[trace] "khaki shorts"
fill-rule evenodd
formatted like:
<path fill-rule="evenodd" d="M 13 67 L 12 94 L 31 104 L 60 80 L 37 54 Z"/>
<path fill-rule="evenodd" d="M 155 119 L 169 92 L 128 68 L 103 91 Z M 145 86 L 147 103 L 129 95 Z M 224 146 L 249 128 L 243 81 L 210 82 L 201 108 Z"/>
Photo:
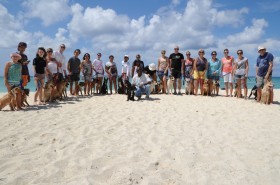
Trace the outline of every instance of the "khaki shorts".
<path fill-rule="evenodd" d="M 266 82 L 264 77 L 257 76 L 256 79 L 257 77 L 257 85 L 256 83 L 257 88 L 263 87 L 264 83 Z M 271 74 L 268 78 L 268 81 L 271 81 L 272 78 Z"/>

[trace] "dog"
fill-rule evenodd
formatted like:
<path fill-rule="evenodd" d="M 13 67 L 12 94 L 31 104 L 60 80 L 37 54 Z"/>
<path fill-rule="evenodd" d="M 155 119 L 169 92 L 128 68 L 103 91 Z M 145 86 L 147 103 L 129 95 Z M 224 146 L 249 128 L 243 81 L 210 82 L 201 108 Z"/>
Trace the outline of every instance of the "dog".
<path fill-rule="evenodd" d="M 249 97 L 249 98 L 253 95 L 255 100 L 257 100 L 257 87 L 255 84 L 251 90 Z"/>
<path fill-rule="evenodd" d="M 158 86 L 156 81 L 152 81 L 150 85 L 150 92 L 153 94 L 157 94 L 158 92 Z"/>
<path fill-rule="evenodd" d="M 98 80 L 96 76 L 95 78 L 93 78 L 90 84 L 90 90 L 91 88 L 90 93 L 93 94 L 94 94 L 96 90 L 96 85 L 98 82 Z"/>
<path fill-rule="evenodd" d="M 215 80 L 213 84 L 213 95 L 218 95 L 218 91 L 220 87 L 219 81 L 217 80 Z"/>
<path fill-rule="evenodd" d="M 205 96 L 209 96 L 210 94 L 209 81 L 208 80 L 204 80 L 203 86 L 203 90 L 202 95 Z"/>
<path fill-rule="evenodd" d="M 191 95 L 192 93 L 191 88 L 192 90 L 191 85 L 191 81 L 190 80 L 192 79 L 188 78 L 186 78 L 184 79 L 186 83 L 185 88 L 185 94 L 187 95 Z"/>
<path fill-rule="evenodd" d="M 157 94 L 158 93 L 163 92 L 163 83 L 164 82 L 160 81 L 158 82 L 157 83 L 155 87 L 156 87 Z"/>
<path fill-rule="evenodd" d="M 108 82 L 108 78 L 104 77 L 103 82 L 101 89 L 101 94 L 106 95 L 104 94 L 108 94 L 108 84 L 107 86 Z"/>
<path fill-rule="evenodd" d="M 12 112 L 13 111 L 14 111 L 17 106 L 18 109 L 16 110 L 19 110 L 19 106 L 20 107 L 17 101 L 17 96 L 21 96 L 21 89 L 18 87 L 14 87 L 16 88 L 13 88 L 10 92 L 3 96 L 0 100 L 0 111 L 5 107 L 10 104 Z"/>
<path fill-rule="evenodd" d="M 83 82 L 79 82 L 77 88 L 78 93 L 77 91 L 78 96 L 80 93 L 83 97 L 83 88 L 85 85 L 85 83 Z"/>
<path fill-rule="evenodd" d="M 262 90 L 261 99 L 261 103 L 268 104 L 270 104 L 272 96 L 273 84 L 271 81 L 269 81 L 265 83 L 263 88 Z"/>
<path fill-rule="evenodd" d="M 22 94 L 22 106 L 27 107 L 25 106 L 30 106 L 28 102 L 27 101 L 27 97 L 29 96 L 30 90 L 28 89 L 23 89 Z"/>
<path fill-rule="evenodd" d="M 124 94 L 124 84 L 121 76 L 119 76 L 117 80 L 118 82 L 118 94 Z"/>
<path fill-rule="evenodd" d="M 45 83 L 43 96 L 44 103 L 49 102 L 47 101 L 52 101 L 52 94 L 54 87 L 54 85 L 52 81 L 49 81 Z"/>
<path fill-rule="evenodd" d="M 174 90 L 174 86 L 173 86 L 175 78 L 171 75 L 170 75 L 168 80 L 167 81 L 167 94 L 172 94 L 172 90 Z"/>
<path fill-rule="evenodd" d="M 127 101 L 131 100 L 129 101 L 135 101 L 134 96 L 135 96 L 135 92 L 134 92 L 136 89 L 136 87 L 131 85 L 132 84 L 128 81 L 130 80 L 125 80 L 124 86 L 126 87 L 127 91 Z"/>

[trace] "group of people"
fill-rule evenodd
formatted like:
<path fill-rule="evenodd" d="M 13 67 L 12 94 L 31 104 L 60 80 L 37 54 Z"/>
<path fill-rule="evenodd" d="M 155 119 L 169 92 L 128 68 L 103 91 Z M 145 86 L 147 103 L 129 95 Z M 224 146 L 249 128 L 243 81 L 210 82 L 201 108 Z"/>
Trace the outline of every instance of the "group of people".
<path fill-rule="evenodd" d="M 157 64 L 152 63 L 146 66 L 142 60 L 140 54 L 137 54 L 135 59 L 130 66 L 129 55 L 124 55 L 121 65 L 121 72 L 118 73 L 117 65 L 114 61 L 114 56 L 110 54 L 108 62 L 104 65 L 101 58 L 102 54 L 97 52 L 97 58 L 92 61 L 89 53 L 84 54 L 81 61 L 78 56 L 82 53 L 79 49 L 74 50 L 73 56 L 67 62 L 63 53 L 66 47 L 62 43 L 56 52 L 51 48 L 46 49 L 42 47 L 38 48 L 36 55 L 32 62 L 34 71 L 34 81 L 36 85 L 36 90 L 34 98 L 34 103 L 43 104 L 43 88 L 45 81 L 45 77 L 49 81 L 53 81 L 57 84 L 64 79 L 70 79 L 70 95 L 78 96 L 78 83 L 80 80 L 80 74 L 82 74 L 84 82 L 84 93 L 90 96 L 91 82 L 95 79 L 97 92 L 100 93 L 105 72 L 108 77 L 110 94 L 112 94 L 112 89 L 113 85 L 116 94 L 118 89 L 117 77 L 120 75 L 123 81 L 128 80 L 132 77 L 131 83 L 136 89 L 136 96 L 139 100 L 144 92 L 148 99 L 151 92 L 150 84 L 157 81 L 158 77 L 163 87 L 162 92 L 163 94 L 167 93 L 167 79 L 171 77 L 174 78 L 174 90 L 173 94 L 181 94 L 182 83 L 182 79 L 188 79 L 191 86 L 191 94 L 198 95 L 198 89 L 202 95 L 204 81 L 207 79 L 210 85 L 210 92 L 213 88 L 213 82 L 218 81 L 223 78 L 225 85 L 225 90 L 226 96 L 233 96 L 233 82 L 236 81 L 238 92 L 237 97 L 242 97 L 247 98 L 247 80 L 249 69 L 249 62 L 247 58 L 243 56 L 243 50 L 237 50 L 237 57 L 229 56 L 229 49 L 224 49 L 224 57 L 221 59 L 217 58 L 217 51 L 211 51 L 211 58 L 206 59 L 204 49 L 199 49 L 197 57 L 192 58 L 190 52 L 186 51 L 186 58 L 179 50 L 179 46 L 174 46 L 174 52 L 167 57 L 165 50 L 162 50 L 159 58 Z M 4 82 L 9 93 L 13 87 L 21 86 L 19 87 L 24 88 L 30 80 L 28 65 L 30 61 L 24 53 L 27 47 L 25 41 L 18 44 L 17 52 L 11 54 L 11 60 L 6 63 L 4 74 Z M 266 47 L 260 46 L 258 48 L 259 55 L 256 62 L 257 101 L 260 101 L 261 95 L 261 89 L 265 82 L 271 80 L 273 63 L 273 55 L 266 51 Z M 242 86 L 244 91 L 243 96 L 241 92 Z"/>

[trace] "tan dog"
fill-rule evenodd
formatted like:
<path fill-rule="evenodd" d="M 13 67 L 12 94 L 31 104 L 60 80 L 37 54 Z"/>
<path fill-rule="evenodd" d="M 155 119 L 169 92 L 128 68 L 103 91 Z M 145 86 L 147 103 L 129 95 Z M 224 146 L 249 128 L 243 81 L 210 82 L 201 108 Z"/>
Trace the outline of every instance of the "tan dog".
<path fill-rule="evenodd" d="M 12 112 L 13 111 L 14 111 L 16 106 L 19 109 L 17 110 L 21 109 L 21 107 L 17 101 L 17 96 L 21 96 L 20 93 L 21 91 L 19 87 L 16 87 L 14 88 L 7 94 L 0 99 L 0 110 L 1 110 L 5 107 L 10 104 Z"/>
<path fill-rule="evenodd" d="M 215 80 L 213 84 L 213 95 L 218 95 L 218 91 L 220 86 L 219 81 Z"/>
<path fill-rule="evenodd" d="M 167 92 L 168 94 L 172 94 L 172 89 L 174 89 L 174 85 L 173 87 L 174 81 L 175 80 L 174 77 L 171 75 L 170 75 L 168 80 L 167 81 Z"/>
<path fill-rule="evenodd" d="M 185 94 L 187 95 L 191 95 L 192 94 L 192 90 L 190 89 L 192 89 L 191 84 L 191 79 L 190 78 L 186 78 L 184 79 L 186 83 L 185 88 Z"/>
<path fill-rule="evenodd" d="M 205 80 L 203 86 L 203 90 L 202 95 L 205 96 L 209 96 L 210 95 L 210 91 L 209 84 L 208 80 Z"/>
<path fill-rule="evenodd" d="M 43 96 L 44 100 L 44 103 L 50 101 L 52 101 L 52 93 L 54 86 L 53 82 L 49 81 L 45 83 Z"/>
<path fill-rule="evenodd" d="M 22 92 L 22 106 L 27 107 L 25 106 L 30 106 L 28 102 L 27 103 L 27 98 L 29 95 L 29 91 L 31 90 L 27 89 L 24 89 Z"/>
<path fill-rule="evenodd" d="M 264 86 L 262 90 L 261 99 L 261 103 L 268 104 L 270 104 L 272 96 L 272 92 L 273 84 L 271 81 L 268 81 L 268 82 L 264 84 Z"/>

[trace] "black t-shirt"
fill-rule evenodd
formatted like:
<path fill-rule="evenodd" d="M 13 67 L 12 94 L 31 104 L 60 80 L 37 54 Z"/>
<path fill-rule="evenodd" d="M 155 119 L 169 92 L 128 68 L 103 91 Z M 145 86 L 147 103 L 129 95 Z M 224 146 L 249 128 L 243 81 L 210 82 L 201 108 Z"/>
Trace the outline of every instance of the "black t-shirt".
<path fill-rule="evenodd" d="M 70 72 L 75 73 L 80 73 L 80 66 L 81 62 L 79 58 L 73 57 L 71 57 L 68 62 L 70 66 L 69 65 L 70 69 Z"/>
<path fill-rule="evenodd" d="M 43 74 L 45 73 L 46 61 L 45 59 L 40 57 L 35 57 L 37 58 L 34 58 L 33 62 L 33 66 L 35 66 L 35 73 L 39 74 Z"/>
<path fill-rule="evenodd" d="M 152 71 L 149 69 L 149 66 L 146 66 L 146 68 L 145 66 L 143 72 L 146 74 L 150 74 L 148 75 L 153 76 L 156 72 L 156 70 Z"/>
<path fill-rule="evenodd" d="M 24 64 L 26 65 L 22 65 L 22 75 L 29 75 L 28 64 Z M 26 55 L 22 53 L 22 54 L 18 52 L 19 55 L 21 55 L 21 58 L 18 62 L 22 64 L 24 63 L 22 62 L 26 62 L 28 59 L 27 55 Z"/>
<path fill-rule="evenodd" d="M 183 54 L 179 53 L 178 54 L 172 53 L 171 55 L 170 53 L 169 59 L 173 60 L 172 61 L 171 69 L 172 67 L 173 69 L 181 71 L 182 63 L 182 61 L 180 60 L 184 59 L 184 58 Z"/>
<path fill-rule="evenodd" d="M 140 66 L 140 67 L 143 71 L 144 67 L 144 62 L 140 60 L 134 60 L 133 64 L 132 62 L 132 67 L 136 66 Z"/>

